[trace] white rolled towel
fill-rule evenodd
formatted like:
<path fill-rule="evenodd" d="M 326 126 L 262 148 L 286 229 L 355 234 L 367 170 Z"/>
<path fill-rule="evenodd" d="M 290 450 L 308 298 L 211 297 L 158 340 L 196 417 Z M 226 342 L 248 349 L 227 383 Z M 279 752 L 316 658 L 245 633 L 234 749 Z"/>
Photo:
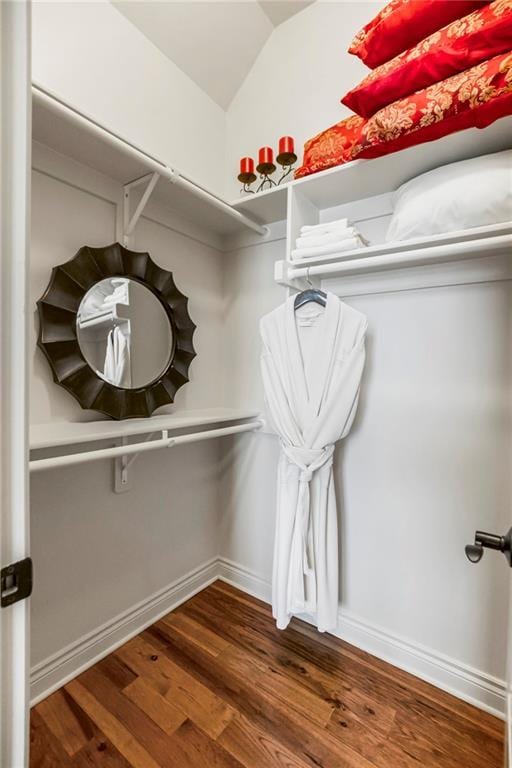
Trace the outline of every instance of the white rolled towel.
<path fill-rule="evenodd" d="M 305 225 L 301 227 L 300 232 L 301 236 L 316 235 L 324 232 L 329 232 L 335 229 L 345 229 L 351 226 L 351 222 L 346 218 L 330 222 L 326 222 L 315 225 Z"/>
<path fill-rule="evenodd" d="M 320 234 L 316 236 L 302 236 L 297 238 L 296 245 L 297 248 L 307 248 L 325 245 L 329 243 L 335 242 L 356 237 L 360 237 L 364 242 L 364 239 L 355 227 L 349 227 L 343 230 L 335 231 L 324 234 Z"/>
<path fill-rule="evenodd" d="M 358 235 L 357 236 L 343 240 L 339 240 L 322 246 L 307 248 L 295 248 L 291 253 L 292 258 L 299 260 L 308 257 L 321 256 L 335 254 L 342 251 L 353 250 L 365 247 L 365 245 Z"/>

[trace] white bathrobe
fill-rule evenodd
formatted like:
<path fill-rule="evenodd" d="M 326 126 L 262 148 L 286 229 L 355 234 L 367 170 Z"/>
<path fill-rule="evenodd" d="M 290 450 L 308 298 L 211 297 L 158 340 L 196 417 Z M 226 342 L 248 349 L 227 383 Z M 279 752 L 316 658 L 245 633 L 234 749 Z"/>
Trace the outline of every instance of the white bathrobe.
<path fill-rule="evenodd" d="M 131 388 L 130 352 L 130 346 L 129 335 L 125 335 L 119 326 L 115 326 L 108 334 L 107 341 L 103 377 L 106 381 L 118 387 Z"/>
<path fill-rule="evenodd" d="M 348 434 L 355 414 L 365 357 L 364 342 L 367 323 L 363 315 L 339 300 L 334 294 L 328 293 L 325 308 L 310 302 L 294 312 L 294 296 L 261 320 L 261 333 L 263 342 L 262 373 L 267 404 L 282 446 L 278 472 L 277 512 L 273 574 L 273 612 L 278 628 L 285 629 L 294 613 L 313 615 L 320 632 L 336 628 L 338 605 L 338 547 L 337 512 L 332 470 L 334 444 Z"/>

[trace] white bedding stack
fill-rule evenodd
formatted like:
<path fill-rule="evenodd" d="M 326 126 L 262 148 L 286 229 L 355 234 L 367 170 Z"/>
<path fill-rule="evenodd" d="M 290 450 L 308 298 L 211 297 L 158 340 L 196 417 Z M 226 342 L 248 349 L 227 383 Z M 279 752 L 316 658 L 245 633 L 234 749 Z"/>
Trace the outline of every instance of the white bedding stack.
<path fill-rule="evenodd" d="M 296 247 L 291 254 L 293 259 L 299 259 L 318 256 L 325 256 L 364 247 L 369 244 L 358 230 L 346 218 L 335 221 L 316 225 L 305 225 L 301 227 L 299 236 L 296 241 Z"/>

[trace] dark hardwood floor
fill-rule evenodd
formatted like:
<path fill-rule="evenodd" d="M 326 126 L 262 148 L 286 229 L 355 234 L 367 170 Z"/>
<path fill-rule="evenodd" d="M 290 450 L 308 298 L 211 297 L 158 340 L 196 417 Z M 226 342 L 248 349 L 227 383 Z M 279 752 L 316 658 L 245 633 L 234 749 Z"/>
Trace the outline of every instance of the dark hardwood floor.
<path fill-rule="evenodd" d="M 501 768 L 503 764 L 503 724 L 491 716 L 384 662 L 296 620 L 283 632 L 276 630 L 268 606 L 218 581 L 32 709 L 30 768 Z"/>

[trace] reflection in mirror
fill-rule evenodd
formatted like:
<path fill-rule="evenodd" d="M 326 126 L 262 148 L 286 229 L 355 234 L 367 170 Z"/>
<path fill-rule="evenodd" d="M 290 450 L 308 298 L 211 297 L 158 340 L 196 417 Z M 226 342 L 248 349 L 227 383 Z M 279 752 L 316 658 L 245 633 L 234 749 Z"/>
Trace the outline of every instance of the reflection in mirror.
<path fill-rule="evenodd" d="M 121 277 L 112 277 L 96 283 L 85 295 L 81 302 L 77 316 L 77 336 L 81 351 L 88 364 L 102 379 L 117 387 L 129 389 L 144 387 L 159 377 L 167 368 L 173 353 L 173 333 L 169 318 L 162 304 L 150 289 L 135 280 Z"/>

